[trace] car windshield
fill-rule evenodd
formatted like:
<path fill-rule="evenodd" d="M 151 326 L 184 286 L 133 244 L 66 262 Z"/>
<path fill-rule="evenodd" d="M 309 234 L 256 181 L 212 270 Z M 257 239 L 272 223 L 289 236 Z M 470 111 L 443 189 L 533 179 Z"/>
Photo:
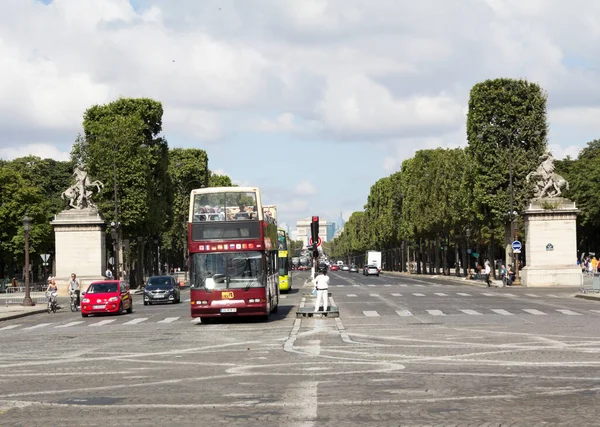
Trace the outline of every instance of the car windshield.
<path fill-rule="evenodd" d="M 261 252 L 255 251 L 248 251 L 244 252 L 220 253 L 201 253 L 193 254 L 190 260 L 190 288 L 195 289 L 204 288 L 208 290 L 217 289 L 238 289 L 252 287 L 264 287 L 264 264 Z"/>
<path fill-rule="evenodd" d="M 87 291 L 87 293 L 91 294 L 106 293 L 114 293 L 118 292 L 118 284 L 116 283 L 92 283 L 89 287 Z"/>
<path fill-rule="evenodd" d="M 156 288 L 160 287 L 163 288 L 167 287 L 171 287 L 173 286 L 173 282 L 171 277 L 167 276 L 158 276 L 156 277 L 151 277 L 149 278 L 146 286 L 147 288 L 152 287 Z"/>
<path fill-rule="evenodd" d="M 193 222 L 236 220 L 258 220 L 257 199 L 256 193 L 250 192 L 223 192 L 221 193 L 206 193 L 194 195 L 194 209 Z"/>

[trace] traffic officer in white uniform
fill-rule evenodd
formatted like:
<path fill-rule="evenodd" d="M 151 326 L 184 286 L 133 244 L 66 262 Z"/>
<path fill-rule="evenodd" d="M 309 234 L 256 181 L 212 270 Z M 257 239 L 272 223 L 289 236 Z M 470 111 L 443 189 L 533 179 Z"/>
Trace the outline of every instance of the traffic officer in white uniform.
<path fill-rule="evenodd" d="M 317 290 L 317 294 L 315 304 L 315 312 L 319 311 L 319 307 L 323 307 L 323 311 L 327 311 L 328 307 L 328 292 L 329 278 L 327 275 L 327 268 L 325 267 L 321 270 L 322 274 L 316 277 L 314 281 L 315 285 L 315 289 Z"/>

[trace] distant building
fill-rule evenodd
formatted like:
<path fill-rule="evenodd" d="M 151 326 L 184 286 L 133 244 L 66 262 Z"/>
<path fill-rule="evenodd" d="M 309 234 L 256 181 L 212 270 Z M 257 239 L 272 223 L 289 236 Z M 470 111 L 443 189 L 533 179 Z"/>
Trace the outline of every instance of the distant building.
<path fill-rule="evenodd" d="M 340 212 L 340 215 L 336 221 L 335 226 L 335 232 L 339 232 L 338 231 L 343 229 L 345 224 L 345 221 L 344 221 L 342 212 Z"/>
<path fill-rule="evenodd" d="M 312 217 L 300 219 L 296 223 L 296 240 L 302 241 L 305 248 L 309 243 L 311 236 L 311 229 Z M 323 242 L 327 242 L 331 241 L 335 232 L 334 230 L 335 224 L 320 218 L 319 225 L 319 236 Z"/>

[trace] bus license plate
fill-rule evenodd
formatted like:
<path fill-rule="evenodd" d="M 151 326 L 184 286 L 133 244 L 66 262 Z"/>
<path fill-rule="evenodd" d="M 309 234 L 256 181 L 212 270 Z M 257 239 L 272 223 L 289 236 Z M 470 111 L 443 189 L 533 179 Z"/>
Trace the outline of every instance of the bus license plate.
<path fill-rule="evenodd" d="M 219 311 L 222 313 L 233 313 L 237 312 L 237 309 L 235 308 L 223 308 Z"/>

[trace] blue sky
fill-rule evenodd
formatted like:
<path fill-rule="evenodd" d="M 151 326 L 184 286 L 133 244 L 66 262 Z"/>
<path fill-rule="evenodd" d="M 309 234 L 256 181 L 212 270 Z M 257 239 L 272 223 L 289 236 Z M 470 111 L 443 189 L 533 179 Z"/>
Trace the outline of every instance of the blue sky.
<path fill-rule="evenodd" d="M 9 159 L 29 154 L 65 160 L 81 127 L 82 114 L 90 105 L 107 103 L 121 96 L 148 96 L 164 103 L 164 135 L 172 147 L 200 147 L 208 151 L 211 169 L 228 174 L 236 183 L 261 186 L 266 203 L 278 204 L 280 220 L 293 225 L 297 219 L 315 214 L 331 220 L 363 208 L 371 184 L 395 171 L 420 148 L 465 146 L 465 117 L 470 87 L 482 80 L 499 77 L 525 78 L 538 83 L 548 92 L 549 145 L 556 157 L 573 156 L 589 141 L 600 135 L 600 79 L 598 63 L 600 4 L 583 0 L 538 2 L 514 0 L 417 1 L 377 0 L 68 0 L 6 0 L 0 3 L 0 108 L 0 158 Z"/>

